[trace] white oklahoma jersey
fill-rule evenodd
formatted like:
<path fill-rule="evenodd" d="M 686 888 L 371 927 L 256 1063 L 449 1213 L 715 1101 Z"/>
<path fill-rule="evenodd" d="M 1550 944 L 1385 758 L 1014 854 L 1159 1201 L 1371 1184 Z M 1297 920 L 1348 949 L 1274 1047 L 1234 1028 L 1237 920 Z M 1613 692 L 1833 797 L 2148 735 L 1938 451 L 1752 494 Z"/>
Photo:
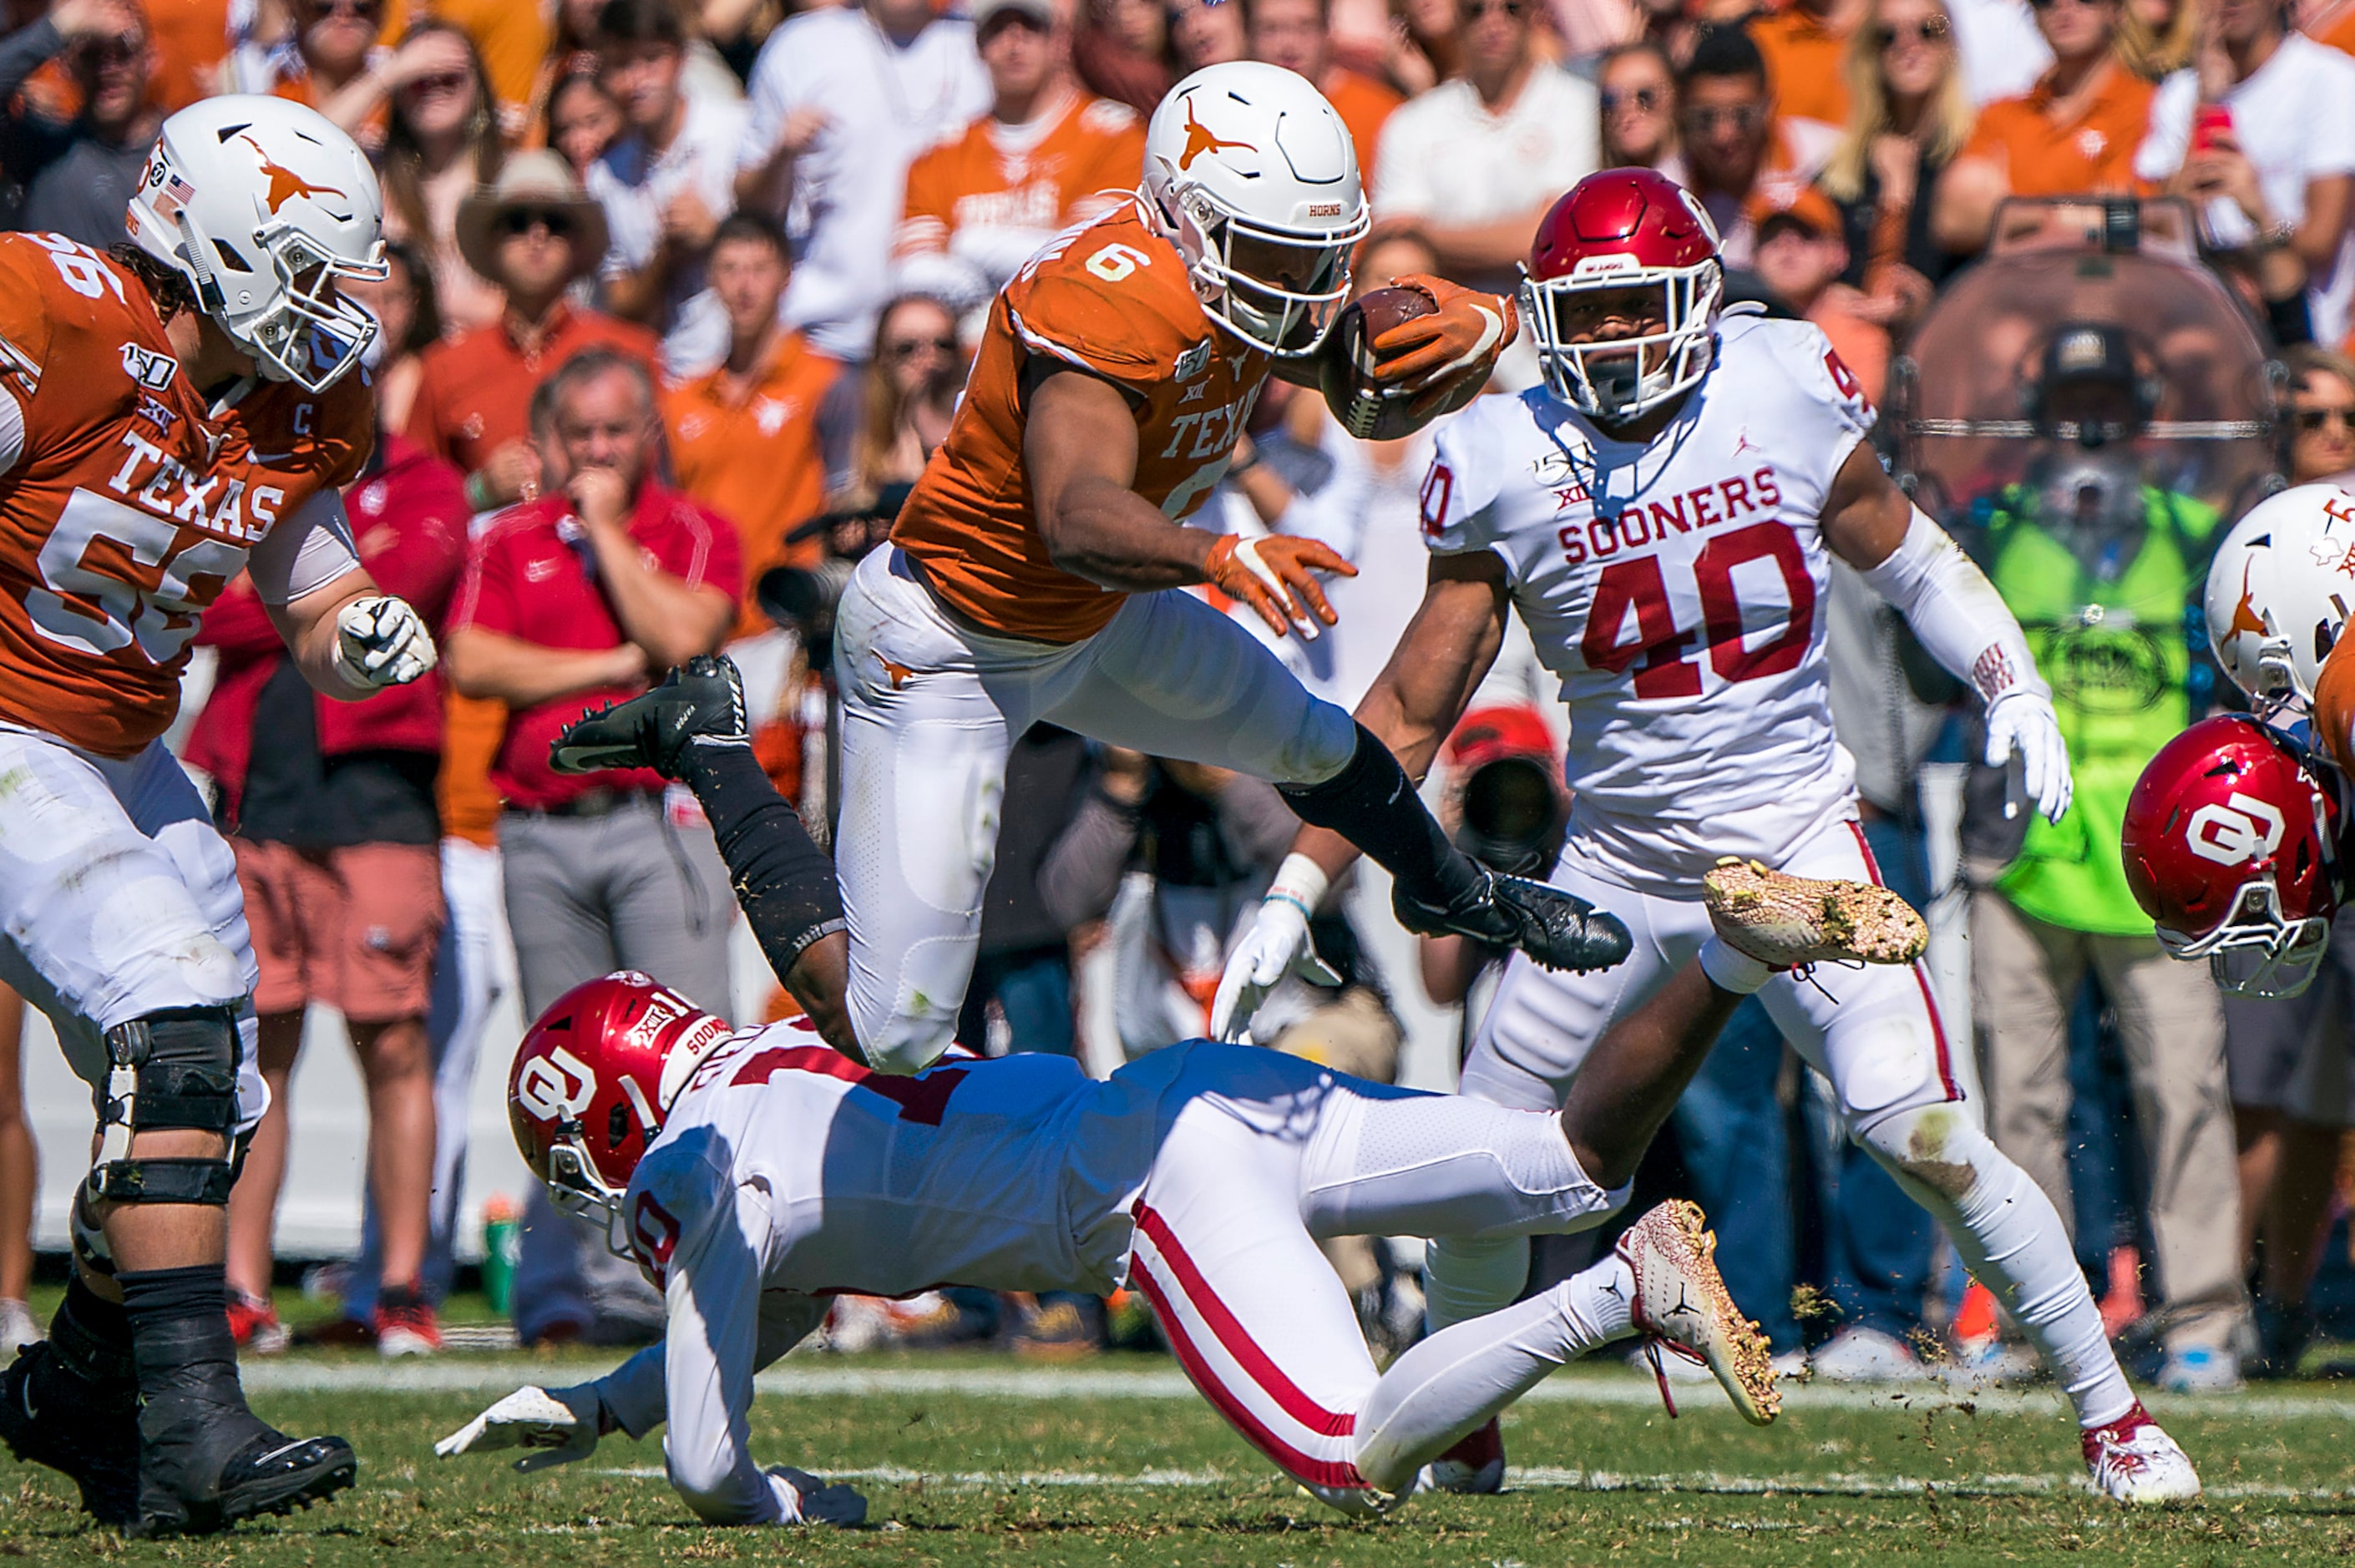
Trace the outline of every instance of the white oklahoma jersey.
<path fill-rule="evenodd" d="M 1716 364 L 1667 428 L 1646 445 L 1620 441 L 1541 389 L 1481 399 L 1443 429 L 1423 496 L 1424 541 L 1434 555 L 1491 550 L 1504 562 L 1514 603 L 1572 715 L 1565 779 L 1575 798 L 1571 832 L 1586 856 L 1639 892 L 1683 897 L 1722 853 L 1769 859 L 1852 809 L 1854 764 L 1833 736 L 1824 645 L 1829 566 L 1818 518 L 1835 475 L 1874 421 L 1870 406 L 1822 334 L 1810 324 L 1731 313 L 1721 323 Z"/>
<path fill-rule="evenodd" d="M 1591 1225 L 1612 1201 L 1580 1172 L 1555 1118 L 1360 1083 L 1281 1053 L 1198 1041 L 1170 1046 L 1094 1082 L 1070 1058 L 1035 1054 L 946 1062 L 908 1077 L 871 1073 L 826 1047 L 799 1021 L 724 1039 L 690 1076 L 622 1198 L 622 1224 L 640 1265 L 666 1295 L 666 1338 L 597 1384 L 608 1413 L 634 1436 L 666 1419 L 670 1477 L 708 1520 L 773 1522 L 780 1507 L 745 1448 L 752 1376 L 818 1324 L 834 1292 L 904 1296 L 939 1284 L 1105 1294 L 1124 1281 L 1147 1296 L 1188 1375 L 1243 1436 L 1304 1483 L 1349 1493 L 1369 1486 L 1356 1467 L 1355 1416 L 1379 1380 L 1347 1294 L 1317 1249 L 1316 1236 L 1344 1234 L 1527 1234 Z"/>

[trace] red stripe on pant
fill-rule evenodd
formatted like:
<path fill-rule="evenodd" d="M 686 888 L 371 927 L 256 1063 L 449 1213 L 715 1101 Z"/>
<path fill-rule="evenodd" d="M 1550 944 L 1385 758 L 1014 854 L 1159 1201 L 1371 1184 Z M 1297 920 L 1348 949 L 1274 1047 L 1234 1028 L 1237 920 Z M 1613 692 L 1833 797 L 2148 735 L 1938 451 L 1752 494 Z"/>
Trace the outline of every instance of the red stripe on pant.
<path fill-rule="evenodd" d="M 1958 1102 L 1966 1098 L 1953 1073 L 1946 1033 L 1939 1009 L 1928 983 L 1923 963 L 1919 959 L 1908 966 L 1918 986 L 1933 1033 L 1940 1080 L 1948 1100 Z M 1876 886 L 1886 886 L 1859 821 L 1850 821 L 1848 824 L 1853 834 L 1870 878 Z"/>
<path fill-rule="evenodd" d="M 1172 1298 L 1181 1295 L 1247 1376 L 1304 1427 L 1327 1436 L 1346 1436 L 1354 1433 L 1355 1413 L 1330 1413 L 1311 1400 L 1266 1355 L 1212 1290 L 1159 1215 L 1140 1202 L 1135 1211 L 1138 1226 L 1172 1277 L 1166 1283 L 1142 1256 L 1132 1256 L 1131 1277 L 1153 1306 L 1177 1355 L 1189 1377 L 1231 1425 L 1289 1474 L 1312 1484 L 1339 1489 L 1367 1489 L 1369 1485 L 1350 1462 L 1315 1458 L 1280 1437 L 1229 1389 L 1195 1342 Z"/>

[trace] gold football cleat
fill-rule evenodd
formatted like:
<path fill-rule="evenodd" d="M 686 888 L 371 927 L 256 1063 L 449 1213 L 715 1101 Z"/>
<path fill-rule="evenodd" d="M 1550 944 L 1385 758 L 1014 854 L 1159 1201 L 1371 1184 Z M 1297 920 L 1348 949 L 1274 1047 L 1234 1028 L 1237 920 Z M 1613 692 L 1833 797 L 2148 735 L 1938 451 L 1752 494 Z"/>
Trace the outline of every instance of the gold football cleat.
<path fill-rule="evenodd" d="M 1883 964 L 1908 964 L 1923 953 L 1929 937 L 1924 920 L 1907 902 L 1883 886 L 1849 881 L 1805 879 L 1773 870 L 1756 861 L 1725 856 L 1703 879 L 1704 899 L 1718 934 L 1735 948 L 1777 969 L 1842 960 Z"/>

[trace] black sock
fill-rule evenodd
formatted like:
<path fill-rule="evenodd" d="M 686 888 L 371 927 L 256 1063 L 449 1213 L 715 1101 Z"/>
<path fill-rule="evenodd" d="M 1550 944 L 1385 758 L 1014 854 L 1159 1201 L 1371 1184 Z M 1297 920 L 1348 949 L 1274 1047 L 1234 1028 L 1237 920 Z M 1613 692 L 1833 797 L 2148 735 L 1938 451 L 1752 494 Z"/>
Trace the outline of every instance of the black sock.
<path fill-rule="evenodd" d="M 1342 771 L 1322 784 L 1277 786 L 1287 804 L 1303 821 L 1337 832 L 1388 870 L 1409 897 L 1430 907 L 1452 907 L 1467 898 L 1481 881 L 1479 868 L 1449 842 L 1390 750 L 1359 724 L 1356 749 Z"/>
<path fill-rule="evenodd" d="M 840 893 L 831 858 L 815 843 L 796 810 L 779 795 L 749 747 L 689 745 L 679 760 L 682 776 L 704 809 L 740 903 L 773 971 L 782 982 L 810 943 L 844 925 Z"/>
<path fill-rule="evenodd" d="M 132 1338 L 132 1351 L 144 1404 L 143 1427 L 150 1425 L 150 1417 L 170 1421 L 181 1413 L 172 1407 L 190 1400 L 244 1408 L 238 1380 L 234 1340 L 227 1317 L 225 1264 L 215 1264 L 118 1274 Z"/>
<path fill-rule="evenodd" d="M 134 1381 L 130 1321 L 123 1305 L 96 1294 L 77 1269 L 70 1277 L 64 1298 L 54 1315 L 47 1336 L 56 1361 L 86 1383 L 101 1386 L 127 1387 Z"/>

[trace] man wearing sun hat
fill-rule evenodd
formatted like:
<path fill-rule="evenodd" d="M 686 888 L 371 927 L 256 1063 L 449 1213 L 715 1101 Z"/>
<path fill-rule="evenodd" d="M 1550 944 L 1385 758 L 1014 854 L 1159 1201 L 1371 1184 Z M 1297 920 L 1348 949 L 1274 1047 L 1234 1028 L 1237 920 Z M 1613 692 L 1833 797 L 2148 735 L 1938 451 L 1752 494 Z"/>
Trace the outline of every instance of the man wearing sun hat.
<path fill-rule="evenodd" d="M 568 358 L 589 346 L 610 346 L 653 366 L 657 342 L 646 329 L 569 302 L 571 285 L 595 269 L 610 247 L 607 217 L 557 154 L 534 150 L 507 158 L 494 185 L 478 188 L 460 203 L 455 223 L 459 249 L 468 265 L 507 292 L 501 320 L 428 348 L 406 435 L 467 472 L 468 497 L 478 512 L 494 510 L 527 498 L 538 486 L 527 427 L 527 410 L 536 388 Z"/>

